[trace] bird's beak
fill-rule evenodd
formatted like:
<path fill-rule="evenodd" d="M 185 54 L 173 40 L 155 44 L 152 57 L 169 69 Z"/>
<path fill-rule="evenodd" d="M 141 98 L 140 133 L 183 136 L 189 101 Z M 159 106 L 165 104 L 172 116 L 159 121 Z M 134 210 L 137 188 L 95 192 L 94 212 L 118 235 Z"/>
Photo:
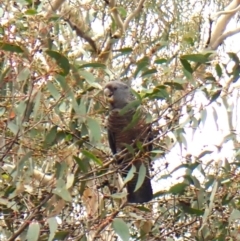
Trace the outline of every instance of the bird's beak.
<path fill-rule="evenodd" d="M 113 93 L 109 88 L 105 88 L 104 90 L 104 94 L 106 98 L 106 99 L 109 103 L 113 103 L 114 99 L 113 101 Z"/>

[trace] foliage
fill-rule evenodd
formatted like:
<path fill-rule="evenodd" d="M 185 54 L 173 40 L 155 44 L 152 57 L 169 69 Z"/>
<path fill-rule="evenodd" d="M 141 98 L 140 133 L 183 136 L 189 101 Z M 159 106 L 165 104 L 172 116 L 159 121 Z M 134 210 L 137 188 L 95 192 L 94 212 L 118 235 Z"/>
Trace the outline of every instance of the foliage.
<path fill-rule="evenodd" d="M 2 2 L 0 9 L 1 18 L 0 25 L 0 123 L 1 127 L 0 142 L 1 162 L 0 175 L 0 240 L 7 240 L 107 240 L 167 240 L 238 240 L 239 236 L 240 201 L 238 180 L 240 180 L 238 143 L 236 134 L 237 124 L 237 99 L 230 96 L 238 93 L 235 85 L 239 78 L 239 58 L 236 52 L 229 52 L 199 51 L 203 34 L 201 30 L 206 23 L 203 14 L 209 6 L 203 1 L 113 1 L 55 1 L 37 1 L 23 0 Z M 145 154 L 152 157 L 152 176 L 155 188 L 154 200 L 144 205 L 130 205 L 125 202 L 126 193 L 119 185 L 118 168 L 108 146 L 104 124 L 108 109 L 101 93 L 102 87 L 111 79 L 120 79 L 133 85 L 137 104 L 145 106 L 149 111 L 149 122 L 153 123 L 154 137 L 154 150 Z M 188 134 L 190 129 L 194 138 L 213 117 L 215 125 L 224 110 L 227 114 L 227 134 L 223 136 L 218 148 L 218 155 L 207 147 L 196 154 L 186 150 L 189 144 Z M 181 178 L 167 188 L 159 186 L 181 171 L 185 170 Z M 233 146 L 230 157 L 221 156 L 225 143 L 230 140 Z M 140 186 L 147 170 L 140 170 L 142 174 L 137 182 Z M 224 2 L 216 1 L 214 11 L 223 7 Z M 125 182 L 133 177 L 134 167 L 127 174 Z M 224 55 L 233 66 L 231 71 L 223 59 Z M 169 160 L 174 152 L 175 161 Z M 128 151 L 132 151 L 132 146 L 127 146 Z M 143 143 L 137 143 L 140 150 Z"/>

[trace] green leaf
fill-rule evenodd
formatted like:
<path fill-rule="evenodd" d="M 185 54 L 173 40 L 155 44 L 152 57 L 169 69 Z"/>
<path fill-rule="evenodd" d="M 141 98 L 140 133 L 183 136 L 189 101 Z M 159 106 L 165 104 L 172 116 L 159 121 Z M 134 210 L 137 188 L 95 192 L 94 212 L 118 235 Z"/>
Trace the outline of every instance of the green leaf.
<path fill-rule="evenodd" d="M 114 199 L 121 199 L 127 196 L 127 193 L 126 192 L 122 192 L 120 193 L 115 193 L 110 196 Z"/>
<path fill-rule="evenodd" d="M 53 190 L 53 194 L 54 193 L 60 197 L 64 200 L 71 203 L 72 199 L 70 192 L 67 190 L 65 182 L 62 178 L 63 177 L 61 177 L 57 179 L 56 188 Z M 67 173 L 66 172 L 62 173 L 65 174 L 60 176 L 63 176 Z"/>
<path fill-rule="evenodd" d="M 34 107 L 33 110 L 33 114 L 35 122 L 38 116 L 41 112 L 39 110 L 41 102 L 41 99 L 42 93 L 43 92 L 39 91 L 36 96 L 35 101 Z"/>
<path fill-rule="evenodd" d="M 135 165 L 132 165 L 130 170 L 129 170 L 127 175 L 125 179 L 124 180 L 124 184 L 125 184 L 131 180 L 132 180 L 132 177 L 133 179 L 135 172 L 136 174 L 136 169 Z"/>
<path fill-rule="evenodd" d="M 24 161 L 25 163 L 28 159 L 29 161 L 29 158 L 33 155 L 33 151 L 30 151 L 28 152 L 22 157 L 18 163 L 19 166 L 20 164 L 23 168 Z"/>
<path fill-rule="evenodd" d="M 140 119 L 142 115 L 142 111 L 138 109 L 137 109 L 134 114 L 131 121 L 130 122 L 123 130 L 124 131 L 126 131 L 133 128 L 138 122 Z"/>
<path fill-rule="evenodd" d="M 232 74 L 234 78 L 233 79 L 233 83 L 235 83 L 239 80 L 240 76 L 240 65 L 239 65 L 234 68 L 233 69 Z"/>
<path fill-rule="evenodd" d="M 115 218 L 113 221 L 112 225 L 113 229 L 118 236 L 119 234 L 119 236 L 122 240 L 123 241 L 129 241 L 130 237 L 129 229 L 127 225 L 123 220 L 119 218 Z"/>
<path fill-rule="evenodd" d="M 217 100 L 220 95 L 222 91 L 223 90 L 218 90 L 212 94 L 210 100 L 210 101 L 208 105 L 209 105 L 213 102 L 216 101 L 216 98 Z"/>
<path fill-rule="evenodd" d="M 128 151 L 128 153 L 132 153 L 130 154 L 134 155 L 135 151 L 134 147 L 131 145 L 124 143 L 123 146 L 124 144 L 124 148 L 125 146 Z"/>
<path fill-rule="evenodd" d="M 197 162 L 189 164 L 182 164 L 173 169 L 170 173 L 171 174 L 172 174 L 178 170 L 184 168 L 190 169 L 192 171 L 196 169 L 200 164 Z"/>
<path fill-rule="evenodd" d="M 176 195 L 182 195 L 184 192 L 186 187 L 190 185 L 189 184 L 183 183 L 179 183 L 177 184 L 176 184 L 169 189 L 169 193 Z"/>
<path fill-rule="evenodd" d="M 143 152 L 144 151 L 143 147 L 143 143 L 139 141 L 138 142 L 137 140 L 136 145 L 138 149 L 139 150 Z"/>
<path fill-rule="evenodd" d="M 8 126 L 7 124 L 9 130 L 15 135 L 18 133 L 19 127 L 13 122 L 12 121 L 8 122 Z"/>
<path fill-rule="evenodd" d="M 27 237 L 26 235 L 28 241 L 37 241 L 39 237 L 40 233 L 40 226 L 38 222 L 34 221 L 35 222 L 31 222 L 28 228 L 27 235 Z"/>
<path fill-rule="evenodd" d="M 36 15 L 38 12 L 34 9 L 29 9 L 27 10 L 26 10 L 24 14 L 29 15 Z"/>
<path fill-rule="evenodd" d="M 219 78 L 222 76 L 222 70 L 220 65 L 218 64 L 216 64 L 215 69 L 217 74 Z"/>
<path fill-rule="evenodd" d="M 127 16 L 127 12 L 125 8 L 121 6 L 118 6 L 116 7 L 122 18 L 125 18 Z"/>
<path fill-rule="evenodd" d="M 100 141 L 101 137 L 101 127 L 98 121 L 94 119 L 90 118 L 87 118 L 87 123 L 89 130 L 90 140 L 92 141 L 96 141 L 96 142 Z"/>
<path fill-rule="evenodd" d="M 80 169 L 85 173 L 89 172 L 88 171 L 89 164 L 90 163 L 86 162 L 86 160 L 82 159 L 78 158 L 80 157 L 74 156 L 73 157 L 77 163 Z"/>
<path fill-rule="evenodd" d="M 106 67 L 106 65 L 101 63 L 89 63 L 85 64 L 81 65 L 80 64 L 79 69 L 84 68 L 90 67 L 95 68 L 101 68 L 105 69 Z"/>
<path fill-rule="evenodd" d="M 150 207 L 150 209 L 146 207 L 142 206 L 135 206 L 134 208 L 138 209 L 144 212 L 149 212 L 149 214 L 152 210 Z"/>
<path fill-rule="evenodd" d="M 23 53 L 24 51 L 20 46 L 13 44 L 0 41 L 0 50 L 8 51 L 10 52 Z"/>
<path fill-rule="evenodd" d="M 238 66 L 240 62 L 239 58 L 237 54 L 233 52 L 229 52 L 227 53 L 231 59 L 235 62 L 235 66 Z"/>
<path fill-rule="evenodd" d="M 138 190 L 142 185 L 146 176 L 146 171 L 147 173 L 146 168 L 146 166 L 142 163 L 139 170 L 138 178 L 136 186 L 134 192 Z"/>
<path fill-rule="evenodd" d="M 192 68 L 190 64 L 187 60 L 180 58 L 180 61 L 183 67 L 184 67 L 184 71 L 185 70 L 191 74 L 193 73 L 193 72 Z"/>
<path fill-rule="evenodd" d="M 61 96 L 59 92 L 56 88 L 51 81 L 48 81 L 47 83 L 47 87 L 50 93 L 56 101 L 59 100 L 59 99 Z"/>
<path fill-rule="evenodd" d="M 26 102 L 24 101 L 20 101 L 20 102 L 16 108 L 16 112 L 18 116 L 19 115 L 23 116 L 24 113 L 26 109 Z"/>
<path fill-rule="evenodd" d="M 133 97 L 136 97 L 137 100 L 141 101 L 142 99 L 141 95 L 136 91 L 132 89 L 130 89 L 131 93 L 135 96 Z"/>
<path fill-rule="evenodd" d="M 49 219 L 48 217 L 47 222 L 49 226 L 50 234 L 48 240 L 49 241 L 53 240 L 53 239 L 55 235 L 56 230 L 57 232 L 58 224 L 56 218 L 57 217 L 52 217 L 50 218 Z"/>
<path fill-rule="evenodd" d="M 133 49 L 129 47 L 125 47 L 127 48 L 124 48 L 116 50 L 117 51 L 122 53 L 123 54 L 130 54 L 133 50 Z"/>
<path fill-rule="evenodd" d="M 80 122 L 83 122 L 80 120 L 83 120 L 84 122 L 87 111 L 87 105 L 88 101 L 87 98 L 83 97 L 82 97 L 80 101 L 80 102 L 77 114 L 78 114 L 80 118 L 79 119 Z"/>
<path fill-rule="evenodd" d="M 200 63 L 205 63 L 209 61 L 209 54 L 191 54 L 187 55 L 183 55 L 180 57 L 182 60 L 186 60 L 195 62 Z"/>
<path fill-rule="evenodd" d="M 0 9 L 0 18 L 2 18 L 4 14 L 5 11 L 1 8 Z"/>
<path fill-rule="evenodd" d="M 198 216 L 202 216 L 204 213 L 204 211 L 202 210 L 192 208 L 187 204 L 183 203 L 185 202 L 180 202 L 180 204 L 179 204 L 182 208 L 184 212 L 184 213 L 188 214 L 192 214 Z"/>
<path fill-rule="evenodd" d="M 151 153 L 158 154 L 165 154 L 167 152 L 163 150 L 152 150 Z"/>
<path fill-rule="evenodd" d="M 148 70 L 147 70 L 144 72 L 143 73 L 141 76 L 142 77 L 148 77 L 158 72 L 157 71 L 156 69 L 150 69 Z"/>
<path fill-rule="evenodd" d="M 195 43 L 193 38 L 189 36 L 183 36 L 183 41 L 184 41 L 192 46 L 194 46 L 194 42 Z"/>
<path fill-rule="evenodd" d="M 209 151 L 207 150 L 202 152 L 198 155 L 198 159 L 200 159 L 206 155 L 208 155 L 212 153 L 214 151 Z"/>
<path fill-rule="evenodd" d="M 228 220 L 230 222 L 232 222 L 234 220 L 239 220 L 240 218 L 240 211 L 236 209 L 232 209 L 234 210 L 232 211 Z"/>
<path fill-rule="evenodd" d="M 59 180 L 64 177 L 65 179 L 65 174 L 67 170 L 68 167 L 67 166 L 66 162 L 60 162 L 62 163 L 56 162 L 55 167 L 55 174 L 57 179 Z M 61 185 L 59 185 L 60 187 L 61 189 Z M 62 184 L 65 185 L 65 183 Z"/>
<path fill-rule="evenodd" d="M 137 106 L 138 108 L 141 104 L 141 102 L 138 98 L 137 100 L 134 100 L 127 104 L 125 107 L 121 109 L 119 113 L 121 116 L 127 113 L 128 111 L 137 109 Z"/>
<path fill-rule="evenodd" d="M 29 68 L 26 67 L 22 69 L 18 75 L 17 78 L 18 81 L 23 81 L 27 80 L 30 76 L 31 72 L 29 69 Z"/>
<path fill-rule="evenodd" d="M 183 86 L 180 84 L 176 82 L 164 82 L 164 85 L 166 85 L 170 86 L 175 89 L 178 90 L 184 90 Z"/>
<path fill-rule="evenodd" d="M 168 62 L 168 60 L 164 58 L 160 58 L 162 59 L 158 59 L 154 61 L 154 63 L 159 64 L 163 64 Z"/>
<path fill-rule="evenodd" d="M 98 158 L 92 153 L 86 150 L 82 150 L 82 152 L 81 150 L 82 154 L 92 160 L 99 165 L 102 166 L 102 161 Z"/>
<path fill-rule="evenodd" d="M 66 239 L 69 235 L 70 231 L 63 230 L 65 231 L 59 231 L 55 233 L 54 240 L 66 240 Z"/>
<path fill-rule="evenodd" d="M 155 99 L 165 100 L 169 98 L 169 95 L 166 89 L 166 86 L 162 85 L 158 85 L 160 86 L 156 86 L 154 89 L 150 90 L 145 94 L 144 94 L 143 98 Z"/>
<path fill-rule="evenodd" d="M 183 72 L 185 77 L 189 80 L 193 80 L 191 79 L 193 78 L 191 73 L 184 68 L 183 67 Z"/>
<path fill-rule="evenodd" d="M 47 50 L 46 53 L 55 60 L 57 64 L 63 71 L 59 73 L 65 76 L 68 75 L 70 69 L 70 65 L 68 60 L 65 56 L 58 52 L 50 50 Z"/>
<path fill-rule="evenodd" d="M 56 138 L 57 132 L 57 130 L 58 126 L 53 126 L 46 136 L 44 141 L 43 145 L 45 148 L 50 146 L 53 145 L 54 142 Z"/>
<path fill-rule="evenodd" d="M 134 74 L 134 78 L 136 78 L 140 72 L 142 72 L 146 66 L 148 66 L 150 61 L 149 58 L 150 57 L 146 57 L 146 56 L 144 57 L 137 62 L 137 68 Z"/>
<path fill-rule="evenodd" d="M 86 80 L 89 85 L 95 88 L 100 89 L 102 88 L 100 84 L 96 82 L 96 80 L 93 74 L 89 72 L 82 70 L 78 72 L 80 73 L 79 74 Z"/>

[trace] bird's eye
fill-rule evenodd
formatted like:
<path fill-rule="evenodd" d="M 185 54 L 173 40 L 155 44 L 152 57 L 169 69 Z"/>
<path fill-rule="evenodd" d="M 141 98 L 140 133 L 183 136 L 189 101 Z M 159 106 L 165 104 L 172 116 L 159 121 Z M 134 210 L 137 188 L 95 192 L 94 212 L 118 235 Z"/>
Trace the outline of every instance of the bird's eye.
<path fill-rule="evenodd" d="M 117 90 L 117 87 L 114 87 L 113 90 Z"/>

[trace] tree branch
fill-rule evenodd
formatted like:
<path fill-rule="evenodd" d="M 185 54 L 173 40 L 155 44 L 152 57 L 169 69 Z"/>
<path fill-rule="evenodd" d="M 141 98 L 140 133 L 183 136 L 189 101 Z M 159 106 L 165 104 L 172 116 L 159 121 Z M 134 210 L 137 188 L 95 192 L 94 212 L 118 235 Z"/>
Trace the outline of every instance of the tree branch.
<path fill-rule="evenodd" d="M 224 11 L 226 14 L 220 16 L 217 21 L 214 29 L 213 29 L 211 38 L 210 43 L 209 45 L 211 49 L 215 50 L 219 45 L 219 42 L 217 41 L 219 38 L 223 33 L 225 30 L 227 25 L 235 13 L 234 9 L 238 8 L 239 4 L 239 0 L 233 0 L 225 9 L 225 11 Z"/>
<path fill-rule="evenodd" d="M 119 28 L 117 30 L 113 35 L 109 37 L 106 44 L 104 49 L 100 54 L 98 57 L 98 61 L 104 63 L 106 62 L 110 55 L 113 43 L 113 41 L 112 37 L 114 37 L 116 39 L 120 39 L 128 27 L 129 24 L 132 19 L 140 13 L 143 7 L 145 0 L 140 0 L 140 1 L 136 9 L 128 16 L 124 22 L 123 24 L 122 21 L 122 20 L 116 8 L 115 4 L 115 0 L 111 0 L 109 3 L 109 5 L 111 8 L 112 13 L 113 17 L 117 24 Z"/>
<path fill-rule="evenodd" d="M 240 4 L 238 7 L 232 10 L 226 11 L 220 11 L 216 13 L 216 14 L 212 16 L 212 19 L 214 19 L 220 16 L 221 15 L 225 14 L 236 13 L 239 9 L 240 11 Z"/>
<path fill-rule="evenodd" d="M 78 26 L 73 23 L 72 23 L 70 19 L 64 19 L 67 23 L 68 21 L 68 23 L 72 29 L 76 31 L 77 35 L 82 38 L 87 42 L 88 42 L 90 46 L 91 46 L 94 51 L 94 52 L 98 53 L 98 49 L 96 44 L 95 42 L 88 34 L 84 33 L 85 32 L 81 30 Z"/>
<path fill-rule="evenodd" d="M 66 1 L 64 0 L 56 0 L 55 2 L 51 3 L 51 1 L 48 1 L 50 5 L 50 6 L 46 12 L 45 17 L 48 18 L 53 14 L 51 13 L 53 13 L 61 7 L 61 5 Z"/>
<path fill-rule="evenodd" d="M 124 28 L 125 30 L 128 26 L 130 22 L 133 18 L 139 14 L 143 7 L 144 2 L 146 1 L 144 0 L 140 0 L 140 1 L 137 7 L 126 19 L 124 23 Z"/>
<path fill-rule="evenodd" d="M 115 20 L 118 27 L 118 31 L 120 32 L 119 35 L 121 36 L 124 32 L 125 31 L 124 27 L 123 22 L 120 15 L 119 15 L 118 11 L 116 7 L 116 3 L 115 0 L 110 0 L 109 2 L 110 12 L 111 12 L 114 19 Z"/>
<path fill-rule="evenodd" d="M 223 34 L 219 37 L 218 37 L 214 43 L 211 47 L 212 49 L 216 49 L 225 39 L 231 36 L 240 32 L 240 28 L 237 28 L 237 29 L 229 31 Z"/>

